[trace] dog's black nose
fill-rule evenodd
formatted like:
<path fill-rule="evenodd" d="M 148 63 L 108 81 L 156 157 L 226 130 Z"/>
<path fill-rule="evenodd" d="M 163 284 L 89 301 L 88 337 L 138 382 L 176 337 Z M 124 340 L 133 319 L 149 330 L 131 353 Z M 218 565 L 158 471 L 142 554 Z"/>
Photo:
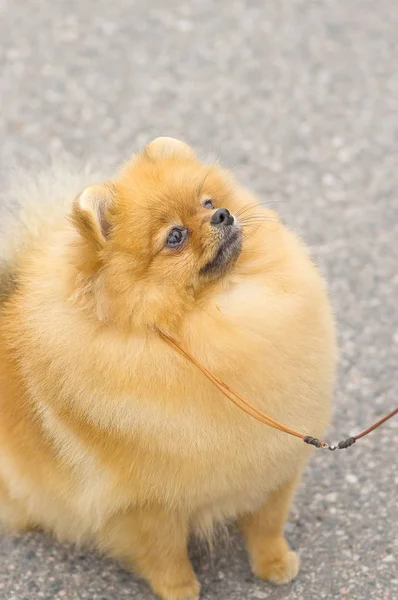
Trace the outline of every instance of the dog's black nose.
<path fill-rule="evenodd" d="M 229 211 L 225 208 L 220 208 L 222 209 L 217 210 L 212 216 L 210 221 L 213 226 L 223 226 L 232 225 L 234 222 L 234 218 Z"/>

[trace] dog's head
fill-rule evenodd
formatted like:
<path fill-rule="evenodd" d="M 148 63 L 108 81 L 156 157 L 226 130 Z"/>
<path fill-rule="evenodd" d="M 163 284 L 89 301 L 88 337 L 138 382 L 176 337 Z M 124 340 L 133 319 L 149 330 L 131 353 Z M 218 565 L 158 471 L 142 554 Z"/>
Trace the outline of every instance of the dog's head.
<path fill-rule="evenodd" d="M 202 164 L 191 148 L 184 143 L 171 138 L 157 138 L 125 165 L 115 180 L 86 188 L 75 201 L 72 214 L 72 221 L 79 234 L 80 287 L 96 297 L 97 313 L 102 320 L 115 319 L 121 323 L 161 325 L 165 321 L 179 318 L 184 311 L 192 310 L 200 299 L 212 293 L 233 270 L 242 251 L 243 228 L 236 215 L 242 207 L 242 200 L 231 177 L 217 165 Z"/>

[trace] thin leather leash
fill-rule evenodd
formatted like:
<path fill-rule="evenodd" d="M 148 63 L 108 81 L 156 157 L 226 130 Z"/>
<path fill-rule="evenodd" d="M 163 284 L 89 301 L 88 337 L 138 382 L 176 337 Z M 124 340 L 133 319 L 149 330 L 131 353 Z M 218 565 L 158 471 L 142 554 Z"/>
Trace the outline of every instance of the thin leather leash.
<path fill-rule="evenodd" d="M 278 430 L 301 439 L 307 444 L 323 449 L 328 449 L 332 451 L 339 449 L 346 449 L 353 445 L 356 441 L 369 434 L 388 420 L 395 416 L 398 412 L 397 408 L 368 428 L 355 436 L 346 439 L 340 442 L 336 445 L 332 445 L 311 436 L 305 435 L 285 425 L 274 419 L 253 405 L 240 394 L 236 392 L 219 378 L 212 373 L 178 343 L 175 339 L 158 329 L 157 332 L 164 341 L 175 350 L 181 354 L 201 371 L 226 397 L 244 412 L 260 422 Z"/>

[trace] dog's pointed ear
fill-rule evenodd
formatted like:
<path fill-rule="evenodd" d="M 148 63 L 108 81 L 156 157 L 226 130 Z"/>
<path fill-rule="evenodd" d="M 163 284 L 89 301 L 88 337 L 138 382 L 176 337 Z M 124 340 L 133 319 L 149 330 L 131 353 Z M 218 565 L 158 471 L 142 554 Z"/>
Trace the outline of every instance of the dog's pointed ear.
<path fill-rule="evenodd" d="M 114 187 L 110 184 L 94 184 L 84 189 L 76 198 L 73 204 L 71 219 L 73 224 L 86 241 L 100 248 L 105 245 L 109 236 L 111 228 L 111 224 L 109 216 L 115 194 Z"/>
<path fill-rule="evenodd" d="M 147 145 L 144 152 L 153 159 L 159 159 L 174 155 L 192 158 L 197 158 L 191 147 L 184 142 L 171 137 L 158 137 Z"/>

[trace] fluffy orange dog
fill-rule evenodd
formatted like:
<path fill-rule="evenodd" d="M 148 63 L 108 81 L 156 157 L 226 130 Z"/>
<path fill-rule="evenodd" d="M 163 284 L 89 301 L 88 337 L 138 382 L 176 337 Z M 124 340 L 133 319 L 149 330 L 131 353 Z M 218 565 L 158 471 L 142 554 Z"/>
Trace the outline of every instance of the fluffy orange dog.
<path fill-rule="evenodd" d="M 0 523 L 11 530 L 39 526 L 64 539 L 95 544 L 99 549 L 130 564 L 164 600 L 195 600 L 200 589 L 187 554 L 187 539 L 193 533 L 209 536 L 215 524 L 237 519 L 245 538 L 255 575 L 278 584 L 288 582 L 298 573 L 298 556 L 290 551 L 282 533 L 291 498 L 310 450 L 300 441 L 258 423 L 231 404 L 196 368 L 159 338 L 158 329 L 172 335 L 204 365 L 275 418 L 308 434 L 320 436 L 328 423 L 335 368 L 334 324 L 324 285 L 302 242 L 219 167 L 202 164 L 186 144 L 169 138 L 158 138 L 124 166 L 115 180 L 86 187 L 76 199 L 75 178 L 67 173 L 20 189 L 21 218 L 8 223 L 6 240 L 2 239 L 0 285 Z"/>

